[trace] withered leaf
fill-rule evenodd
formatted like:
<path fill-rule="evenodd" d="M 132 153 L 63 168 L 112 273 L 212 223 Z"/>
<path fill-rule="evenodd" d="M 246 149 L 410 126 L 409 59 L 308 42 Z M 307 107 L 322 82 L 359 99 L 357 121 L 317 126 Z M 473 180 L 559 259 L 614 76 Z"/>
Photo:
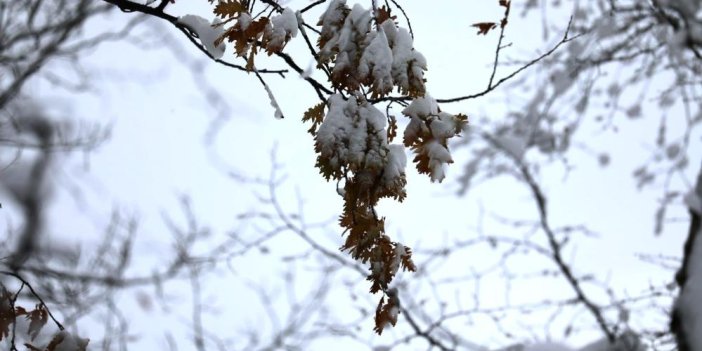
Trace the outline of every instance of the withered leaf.
<path fill-rule="evenodd" d="M 471 26 L 474 27 L 478 28 L 477 36 L 478 35 L 487 35 L 489 31 L 497 27 L 497 24 L 493 22 L 483 22 L 479 23 L 476 23 Z"/>
<path fill-rule="evenodd" d="M 226 0 L 224 1 L 220 1 L 215 7 L 213 12 L 217 15 L 222 18 L 231 18 L 237 16 L 241 13 L 247 11 L 247 8 L 238 1 L 236 0 Z"/>
<path fill-rule="evenodd" d="M 323 121 L 324 115 L 324 110 L 325 104 L 326 103 L 322 102 L 308 109 L 303 115 L 302 122 L 312 121 L 312 125 L 308 131 L 310 134 L 315 135 L 318 127 Z"/>
<path fill-rule="evenodd" d="M 375 17 L 377 25 L 379 25 L 389 19 L 395 21 L 397 17 L 391 15 L 391 10 L 384 5 L 382 6 L 376 10 Z"/>
<path fill-rule="evenodd" d="M 48 312 L 43 304 L 38 304 L 36 309 L 28 313 L 26 317 L 30 322 L 27 333 L 29 334 L 31 340 L 35 339 L 48 320 Z"/>

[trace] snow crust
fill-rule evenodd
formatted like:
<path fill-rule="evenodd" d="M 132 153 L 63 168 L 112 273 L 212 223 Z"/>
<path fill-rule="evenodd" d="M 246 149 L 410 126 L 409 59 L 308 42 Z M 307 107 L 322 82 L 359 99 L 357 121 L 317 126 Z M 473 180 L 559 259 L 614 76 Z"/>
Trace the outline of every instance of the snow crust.
<path fill-rule="evenodd" d="M 223 55 L 225 50 L 224 42 L 219 45 L 215 46 L 214 42 L 224 33 L 224 28 L 221 26 L 215 26 L 219 23 L 219 19 L 215 18 L 212 23 L 201 17 L 196 15 L 186 15 L 178 18 L 178 23 L 184 25 L 197 34 L 198 37 L 202 44 L 210 55 L 216 59 L 220 59 Z"/>

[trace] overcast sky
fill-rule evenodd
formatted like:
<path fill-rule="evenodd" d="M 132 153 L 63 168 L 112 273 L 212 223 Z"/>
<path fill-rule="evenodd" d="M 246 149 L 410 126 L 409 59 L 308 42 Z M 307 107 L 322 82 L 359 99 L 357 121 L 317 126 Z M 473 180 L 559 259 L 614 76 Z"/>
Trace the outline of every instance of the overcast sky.
<path fill-rule="evenodd" d="M 211 63 L 175 29 L 165 24 L 140 25 L 132 34 L 145 42 L 141 45 L 125 42 L 106 43 L 84 57 L 84 67 L 95 86 L 86 93 L 64 92 L 38 80 L 27 90 L 54 115 L 111 127 L 110 139 L 93 153 L 65 156 L 66 162 L 56 166 L 56 183 L 80 189 L 77 193 L 59 190 L 51 207 L 51 219 L 60 224 L 49 229 L 54 240 L 78 244 L 87 249 L 98 240 L 112 210 L 118 209 L 137 217 L 140 227 L 135 254 L 145 272 L 150 272 L 160 252 L 168 252 L 171 239 L 162 221 L 163 212 L 181 221 L 179 195 L 189 195 L 197 218 L 217 235 L 224 235 L 239 225 L 236 215 L 259 206 L 255 195 L 260 189 L 233 181 L 227 171 L 250 177 L 269 176 L 272 150 L 287 177 L 280 195 L 289 210 L 297 210 L 299 193 L 304 202 L 308 222 L 329 222 L 328 230 L 316 231 L 316 240 L 332 250 L 343 242 L 334 221 L 343 206 L 333 183 L 327 183 L 314 167 L 313 141 L 300 120 L 304 111 L 318 102 L 313 90 L 292 72 L 286 79 L 266 76 L 286 119 L 276 120 L 266 94 L 255 77 Z M 636 254 L 680 255 L 687 222 L 670 223 L 658 237 L 653 233 L 657 191 L 638 191 L 631 172 L 647 158 L 656 129 L 656 119 L 620 121 L 618 133 L 601 133 L 595 125 L 586 123 L 579 142 L 587 143 L 595 153 L 608 152 L 612 163 L 603 169 L 592 155 L 575 151 L 573 173 L 556 166 L 545 169 L 541 179 L 550 199 L 553 224 L 585 223 L 600 234 L 596 239 L 582 240 L 565 255 L 583 272 L 591 272 L 618 291 L 635 294 L 663 281 L 672 281 L 672 273 L 636 259 Z M 507 177 L 482 183 L 462 198 L 455 195 L 466 149 L 458 149 L 443 184 L 432 184 L 408 165 L 408 199 L 403 203 L 382 203 L 380 213 L 387 217 L 387 233 L 414 248 L 432 248 L 456 238 L 470 238 L 484 214 L 515 219 L 534 219 L 536 211 L 525 188 Z M 471 23 L 500 18 L 500 8 L 480 2 L 450 1 L 440 6 L 408 0 L 402 4 L 412 20 L 416 47 L 428 60 L 427 89 L 434 97 L 448 97 L 481 91 L 488 82 L 497 33 L 477 37 Z M 255 292 L 245 287 L 248 278 L 275 292 L 282 284 L 279 273 L 287 268 L 278 257 L 299 253 L 306 247 L 296 238 L 278 238 L 269 255 L 254 254 L 236 261 L 232 270 L 221 268 L 215 280 L 206 281 L 204 296 L 218 311 L 206 316 L 208 330 L 226 336 L 261 322 L 262 307 L 255 302 Z M 187 331 L 190 311 L 151 311 L 138 308 L 132 293 L 124 295 L 124 303 L 136 316 L 129 328 L 139 337 L 132 349 L 163 349 L 163 331 Z M 529 59 L 555 43 L 560 34 L 553 31 L 545 41 L 541 36 L 539 18 L 512 16 L 506 40 L 514 45 L 505 51 L 507 59 Z M 468 114 L 472 125 L 479 127 L 481 119 L 496 120 L 523 101 L 503 88 L 483 98 L 441 106 L 445 111 Z M 571 294 L 560 284 L 535 286 L 516 281 L 512 304 L 523 298 L 531 301 Z M 490 250 L 457 259 L 457 264 L 440 268 L 436 277 L 461 275 L 495 260 Z M 207 1 L 178 1 L 168 9 L 173 15 L 196 14 L 210 16 Z M 479 344 L 489 344 L 501 339 L 491 325 L 469 327 L 465 337 Z M 482 303 L 499 305 L 505 302 L 501 284 L 488 282 L 481 287 Z M 115 12 L 105 20 L 92 20 L 88 31 L 100 31 L 124 23 L 135 15 Z M 358 333 L 375 344 L 389 343 L 394 333 L 374 337 L 370 319 Z M 285 51 L 307 58 L 303 41 L 293 40 Z M 575 347 L 599 337 L 595 331 L 567 341 Z M 202 84 L 214 88 L 226 104 L 208 98 Z M 508 229 L 488 219 L 486 232 L 499 233 Z M 176 282 L 173 286 L 174 307 L 188 298 L 178 294 Z M 261 59 L 270 68 L 284 67 L 282 61 Z M 162 36 L 172 37 L 177 50 L 164 46 Z M 307 1 L 290 1 L 285 5 L 295 9 L 307 5 Z M 202 78 L 192 73 L 192 64 L 202 68 Z M 51 67 L 58 75 L 64 62 L 54 62 Z M 366 291 L 365 281 L 358 279 L 355 289 Z M 0 227 L 11 219 L 4 212 L 0 217 Z M 340 295 L 339 312 L 344 310 L 346 295 Z M 529 75 L 546 68 L 536 66 L 523 74 Z M 691 163 L 696 166 L 701 155 L 698 148 Z M 306 274 L 299 283 L 304 286 L 313 275 Z M 396 109 L 401 130 L 406 122 Z M 411 282 L 412 275 L 404 273 L 401 280 Z M 683 207 L 672 207 L 684 219 Z M 302 66 L 313 66 L 313 61 L 299 61 Z M 317 15 L 304 17 L 314 25 Z M 223 58 L 233 60 L 230 47 Z M 689 167 L 689 180 L 698 168 Z M 375 308 L 371 298 L 367 308 Z"/>

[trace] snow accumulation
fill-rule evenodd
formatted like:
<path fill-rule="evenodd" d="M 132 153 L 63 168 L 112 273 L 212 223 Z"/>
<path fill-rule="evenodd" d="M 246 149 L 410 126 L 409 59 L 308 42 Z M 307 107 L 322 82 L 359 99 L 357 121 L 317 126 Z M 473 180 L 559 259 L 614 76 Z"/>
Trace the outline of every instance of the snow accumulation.
<path fill-rule="evenodd" d="M 216 59 L 220 59 L 223 55 L 225 50 L 224 42 L 219 45 L 215 46 L 214 42 L 224 33 L 224 28 L 216 25 L 220 23 L 219 19 L 215 18 L 212 23 L 201 17 L 196 15 L 186 15 L 178 18 L 178 23 L 187 27 L 195 33 L 209 54 Z"/>
<path fill-rule="evenodd" d="M 446 165 L 453 162 L 451 155 L 447 147 L 447 139 L 455 135 L 456 131 L 460 129 L 460 122 L 454 115 L 444 112 L 440 112 L 436 100 L 427 94 L 426 96 L 414 99 L 411 104 L 401 112 L 410 118 L 410 122 L 406 128 L 404 134 L 405 143 L 409 144 L 413 144 L 419 139 L 425 139 L 425 142 L 418 151 L 429 158 L 429 167 L 431 171 L 430 178 L 434 181 L 440 181 L 444 179 Z"/>
<path fill-rule="evenodd" d="M 253 20 L 249 14 L 245 12 L 241 12 L 237 18 L 237 24 L 236 24 L 242 31 L 246 30 L 253 21 Z"/>
<path fill-rule="evenodd" d="M 373 91 L 385 93 L 392 91 L 393 87 L 392 66 L 393 60 L 392 51 L 389 46 L 387 38 L 384 31 L 372 32 L 367 38 L 370 42 L 366 47 L 360 60 L 358 68 L 358 73 L 361 80 L 373 79 L 372 87 Z"/>
<path fill-rule="evenodd" d="M 322 26 L 321 33 L 321 38 L 333 38 L 337 41 L 341 26 L 339 24 L 344 18 L 344 9 L 346 1 L 344 0 L 333 0 L 320 18 L 318 25 Z M 329 46 L 325 45 L 320 52 L 320 55 L 325 54 L 330 54 L 332 45 Z"/>
<path fill-rule="evenodd" d="M 387 122 L 385 114 L 369 103 L 361 96 L 350 96 L 347 101 L 339 94 L 334 94 L 327 100 L 328 111 L 316 134 L 316 150 L 331 168 L 338 169 L 346 169 L 360 175 L 368 175 L 375 177 L 382 174 L 382 186 L 386 189 L 397 189 L 404 186 L 405 169 L 407 162 L 404 145 L 388 145 L 386 126 Z"/>
<path fill-rule="evenodd" d="M 332 71 L 333 77 L 346 77 L 357 80 L 357 84 L 366 83 L 372 87 L 371 91 L 377 95 L 389 93 L 395 85 L 402 91 L 424 92 L 424 78 L 423 73 L 426 69 L 426 58 L 413 48 L 413 39 L 406 29 L 397 27 L 391 18 L 379 25 L 377 30 L 372 29 L 372 16 L 371 11 L 356 3 L 349 11 L 345 0 L 334 0 L 320 18 L 318 25 L 322 25 L 321 38 L 320 61 L 326 62 L 336 55 Z"/>
<path fill-rule="evenodd" d="M 388 157 L 386 165 L 383 174 L 385 184 L 390 184 L 403 176 L 406 168 L 407 160 L 405 152 L 405 148 L 401 145 L 394 144 L 388 146 Z"/>
<path fill-rule="evenodd" d="M 337 55 L 334 68 L 332 70 L 333 76 L 343 76 L 346 72 L 355 70 L 354 60 L 358 56 L 360 56 L 362 48 L 359 47 L 358 43 L 362 42 L 370 30 L 371 24 L 371 14 L 359 4 L 355 4 L 348 16 L 346 18 L 342 27 L 338 29 L 334 23 L 330 30 L 337 30 L 332 36 L 330 40 L 320 49 L 320 57 L 331 57 L 335 51 Z M 330 17 L 337 18 L 336 13 Z M 328 11 L 334 8 L 331 4 Z"/>
<path fill-rule="evenodd" d="M 296 13 L 291 9 L 286 7 L 282 13 L 271 18 L 272 28 L 266 28 L 269 36 L 268 49 L 271 51 L 277 51 L 283 48 L 286 42 L 297 35 L 298 31 L 298 22 Z"/>
<path fill-rule="evenodd" d="M 407 252 L 405 247 L 402 243 L 397 243 L 394 252 L 394 256 L 395 254 L 392 264 L 391 262 L 390 272 L 393 274 L 398 272 L 401 263 L 402 257 L 407 256 Z"/>
<path fill-rule="evenodd" d="M 393 60 L 392 65 L 392 76 L 396 85 L 407 91 L 414 86 L 423 86 L 423 71 L 427 69 L 427 63 L 425 57 L 413 48 L 413 40 L 409 32 L 404 28 L 396 28 L 392 20 L 387 20 L 380 25 L 388 40 L 388 43 L 392 49 Z"/>
<path fill-rule="evenodd" d="M 386 119 L 384 114 L 374 106 L 366 102 L 359 103 L 356 97 L 351 97 L 346 101 L 340 94 L 333 94 L 328 101 L 329 110 L 317 133 L 316 139 L 320 149 L 320 156 L 330 160 L 330 165 L 335 168 L 347 165 L 351 171 L 356 171 L 361 169 L 380 170 L 385 168 L 388 151 L 387 138 L 385 130 Z"/>

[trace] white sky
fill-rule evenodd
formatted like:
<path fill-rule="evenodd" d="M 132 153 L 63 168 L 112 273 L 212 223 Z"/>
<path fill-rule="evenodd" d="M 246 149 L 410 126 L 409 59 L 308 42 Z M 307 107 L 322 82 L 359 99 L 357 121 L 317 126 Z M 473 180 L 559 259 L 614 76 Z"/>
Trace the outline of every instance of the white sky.
<path fill-rule="evenodd" d="M 168 252 L 171 238 L 165 231 L 161 216 L 165 211 L 179 221 L 178 195 L 189 194 L 197 218 L 218 236 L 237 226 L 236 215 L 257 206 L 253 191 L 233 181 L 222 172 L 222 163 L 247 176 L 267 176 L 271 167 L 269 155 L 274 146 L 288 179 L 281 191 L 291 211 L 297 206 L 296 192 L 303 195 L 308 222 L 331 220 L 341 212 L 341 202 L 333 183 L 326 183 L 314 167 L 313 141 L 300 121 L 303 112 L 318 100 L 307 84 L 290 73 L 286 80 L 266 77 L 286 117 L 276 121 L 264 91 L 254 76 L 209 63 L 175 28 L 143 26 L 134 32 L 156 46 L 149 50 L 122 42 L 105 44 L 83 59 L 96 89 L 84 94 L 67 93 L 42 83 L 31 85 L 31 92 L 42 104 L 51 105 L 58 115 L 111 126 L 111 139 L 88 156 L 74 155 L 57 172 L 57 182 L 80 186 L 81 199 L 61 191 L 52 207 L 52 220 L 62 224 L 50 230 L 57 240 L 81 243 L 85 249 L 97 240 L 114 207 L 136 215 L 141 226 L 135 253 L 147 273 L 158 260 L 159 252 Z M 655 117 L 646 121 L 622 121 L 619 134 L 590 133 L 593 149 L 611 153 L 612 167 L 602 170 L 595 159 L 582 153 L 575 158 L 577 169 L 564 180 L 563 170 L 553 166 L 545 172 L 541 182 L 549 195 L 553 224 L 585 223 L 602 235 L 596 239 L 578 241 L 577 250 L 569 249 L 566 256 L 579 270 L 591 272 L 616 288 L 636 294 L 651 284 L 672 280 L 672 273 L 636 260 L 634 253 L 681 254 L 687 222 L 669 225 L 660 237 L 653 234 L 653 215 L 657 191 L 638 192 L 630 172 L 647 157 L 657 121 Z M 439 247 L 446 238 L 469 238 L 480 220 L 480 206 L 489 214 L 518 219 L 535 219 L 534 205 L 524 187 L 504 178 L 480 184 L 465 197 L 454 197 L 455 182 L 466 154 L 459 148 L 443 185 L 431 184 L 408 164 L 408 198 L 403 204 L 382 204 L 380 212 L 387 217 L 387 232 L 414 248 Z M 481 91 L 487 83 L 497 33 L 478 37 L 470 24 L 500 17 L 501 9 L 481 1 L 447 1 L 439 6 L 409 0 L 402 4 L 412 20 L 416 48 L 425 55 L 429 64 L 428 91 L 437 98 Z M 235 262 L 234 274 L 222 269 L 218 279 L 207 281 L 204 295 L 219 311 L 206 317 L 208 330 L 223 336 L 262 322 L 261 307 L 255 304 L 255 293 L 242 286 L 242 277 L 250 277 L 271 290 L 282 283 L 277 273 L 287 267 L 273 257 L 298 253 L 305 247 L 295 238 L 277 240 L 272 256 L 255 254 Z M 164 347 L 163 330 L 182 331 L 189 321 L 189 308 L 178 312 L 179 301 L 189 301 L 187 294 L 173 299 L 174 311 L 168 314 L 129 307 L 135 315 L 130 328 L 139 338 L 133 349 L 159 349 Z M 506 38 L 515 45 L 506 51 L 509 57 L 526 59 L 550 46 L 555 40 L 542 41 L 535 28 L 541 25 L 536 18 L 522 18 L 514 14 Z M 210 149 L 203 145 L 208 126 L 217 113 L 194 82 L 190 71 L 178 60 L 201 62 L 208 81 L 226 99 L 228 116 Z M 521 103 L 503 88 L 484 98 L 442 107 L 445 111 L 468 114 L 472 123 L 479 124 L 479 118 L 500 119 L 505 111 Z M 477 268 L 494 259 L 490 250 L 468 257 L 456 257 L 457 264 L 437 272 L 437 276 L 467 274 L 469 267 Z M 536 287 L 517 282 L 519 297 L 527 299 L 563 295 L 561 283 Z M 465 337 L 478 344 L 489 344 L 502 339 L 490 324 L 467 329 Z M 178 1 L 168 12 L 177 15 L 191 13 L 207 16 L 207 1 Z M 178 57 L 159 46 L 157 30 L 171 30 L 183 50 Z M 118 13 L 103 21 L 93 21 L 90 29 L 98 31 L 126 22 L 133 15 Z M 371 319 L 358 334 L 378 345 L 391 342 L 393 332 L 374 338 Z M 503 304 L 503 293 L 488 285 L 482 286 L 483 304 Z M 314 232 L 328 248 L 335 249 L 341 242 L 333 230 Z M 595 333 L 564 341 L 578 346 L 596 338 Z M 301 40 L 293 41 L 286 50 L 294 53 L 305 50 Z M 695 174 L 700 156 L 697 149 L 687 173 Z M 491 221 L 486 230 L 497 234 L 506 229 Z M 303 7 L 308 1 L 289 1 L 290 8 Z M 366 283 L 359 278 L 355 288 L 363 293 Z M 125 294 L 125 305 L 135 304 L 132 294 Z M 273 59 L 268 67 L 284 67 L 283 63 Z M 346 294 L 336 300 L 342 312 Z M 404 274 L 401 279 L 411 285 L 412 275 Z M 0 226 L 10 217 L 2 212 Z M 530 75 L 541 68 L 537 66 L 524 74 Z M 366 307 L 375 308 L 375 296 Z M 684 217 L 682 206 L 673 206 Z M 518 268 L 529 268 L 531 259 Z M 349 341 L 348 350 L 359 347 Z M 432 296 L 422 289 L 417 295 Z M 231 47 L 224 56 L 231 60 Z M 172 332 L 179 340 L 184 334 Z M 313 64 L 299 60 L 301 66 Z M 178 295 L 174 282 L 172 293 Z"/>

